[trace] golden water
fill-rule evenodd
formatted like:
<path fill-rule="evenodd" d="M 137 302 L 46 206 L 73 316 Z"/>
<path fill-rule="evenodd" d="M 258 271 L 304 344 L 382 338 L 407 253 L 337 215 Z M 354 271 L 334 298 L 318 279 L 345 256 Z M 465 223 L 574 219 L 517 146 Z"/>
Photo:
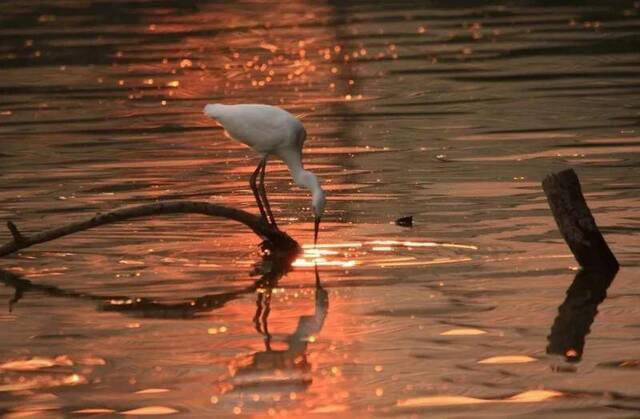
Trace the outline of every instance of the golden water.
<path fill-rule="evenodd" d="M 5 1 L 0 23 L 0 220 L 13 220 L 27 233 L 85 218 L 97 212 L 164 199 L 205 200 L 256 212 L 247 180 L 258 161 L 250 151 L 230 140 L 200 112 L 206 103 L 268 103 L 282 106 L 301 117 L 309 134 L 305 150 L 306 167 L 319 174 L 330 196 L 317 250 L 311 247 L 313 224 L 308 193 L 292 186 L 284 164 L 269 163 L 267 188 L 279 225 L 306 247 L 285 274 L 260 257 L 256 235 L 232 222 L 197 216 L 169 216 L 110 225 L 41 245 L 2 259 L 1 301 L 9 301 L 21 280 L 33 282 L 11 311 L 0 310 L 0 413 L 9 417 L 105 414 L 222 417 L 238 415 L 435 416 L 538 416 L 555 414 L 632 417 L 640 409 L 638 273 L 640 215 L 639 56 L 640 5 L 636 2 L 573 2 L 571 6 L 551 6 L 541 1 L 479 7 L 477 2 L 383 3 L 312 2 L 222 3 L 199 1 L 118 1 L 91 3 L 59 0 L 53 3 Z M 592 211 L 622 266 L 596 316 L 579 363 L 546 352 L 547 338 L 577 267 L 556 229 L 539 183 L 547 173 L 569 167 L 576 168 Z M 396 227 L 394 219 L 413 214 L 414 228 Z M 322 287 L 316 289 L 315 264 Z"/>

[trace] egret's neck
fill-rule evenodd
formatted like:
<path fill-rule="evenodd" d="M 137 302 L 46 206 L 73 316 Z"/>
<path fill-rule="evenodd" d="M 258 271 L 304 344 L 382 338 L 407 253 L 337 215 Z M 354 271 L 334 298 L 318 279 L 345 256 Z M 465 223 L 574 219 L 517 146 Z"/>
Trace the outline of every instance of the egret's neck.
<path fill-rule="evenodd" d="M 300 152 L 296 150 L 290 150 L 286 149 L 280 151 L 280 157 L 284 160 L 288 167 L 292 177 L 297 186 L 303 187 L 309 190 L 314 198 L 323 196 L 323 192 L 318 179 L 313 173 L 304 169 L 303 166 Z"/>
<path fill-rule="evenodd" d="M 307 188 L 311 192 L 313 196 L 319 195 L 322 191 L 320 184 L 317 177 L 312 172 L 305 170 L 300 166 L 298 170 L 294 170 L 290 168 L 294 181 L 298 186 Z"/>

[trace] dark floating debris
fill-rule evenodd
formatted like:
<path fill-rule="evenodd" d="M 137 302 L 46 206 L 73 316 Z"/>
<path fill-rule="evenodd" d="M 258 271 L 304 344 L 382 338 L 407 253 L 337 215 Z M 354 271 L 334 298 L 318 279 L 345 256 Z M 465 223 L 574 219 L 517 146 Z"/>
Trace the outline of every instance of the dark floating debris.
<path fill-rule="evenodd" d="M 408 216 L 397 219 L 395 222 L 396 225 L 404 227 L 412 227 L 413 225 L 413 217 L 411 216 Z"/>
<path fill-rule="evenodd" d="M 606 297 L 606 292 L 616 275 L 619 268 L 618 263 L 599 230 L 582 194 L 578 177 L 571 168 L 545 177 L 542 185 L 558 227 L 561 233 L 581 267 L 567 291 L 565 301 L 558 307 L 558 314 L 553 323 L 548 340 L 547 353 L 563 355 L 568 363 L 580 362 L 584 351 L 585 339 L 597 314 L 599 305 Z"/>

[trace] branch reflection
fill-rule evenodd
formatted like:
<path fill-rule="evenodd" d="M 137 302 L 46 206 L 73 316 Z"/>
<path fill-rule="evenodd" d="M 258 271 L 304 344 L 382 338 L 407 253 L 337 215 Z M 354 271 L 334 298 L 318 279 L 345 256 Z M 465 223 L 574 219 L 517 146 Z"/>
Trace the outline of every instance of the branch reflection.
<path fill-rule="evenodd" d="M 597 308 L 607 296 L 606 292 L 616 275 L 617 271 L 580 270 L 576 275 L 573 282 L 567 291 L 566 300 L 558 307 L 558 314 L 551 328 L 551 332 L 547 339 L 549 343 L 546 349 L 547 353 L 563 355 L 568 362 L 580 362 L 584 350 L 585 338 L 589 333 L 591 325 L 597 313 Z"/>
<path fill-rule="evenodd" d="M 49 296 L 97 301 L 99 310 L 120 312 L 131 316 L 149 318 L 192 318 L 200 314 L 221 308 L 231 301 L 255 292 L 259 289 L 271 289 L 276 286 L 280 278 L 287 274 L 291 269 L 292 264 L 300 250 L 296 248 L 286 251 L 270 248 L 263 248 L 262 259 L 254 265 L 253 275 L 259 275 L 258 279 L 250 286 L 237 290 L 222 293 L 210 294 L 177 303 L 164 303 L 146 297 L 110 296 L 98 295 L 68 290 L 56 286 L 35 283 L 9 271 L 0 270 L 0 282 L 15 289 L 14 295 L 9 302 L 9 311 L 29 292 L 38 292 Z"/>

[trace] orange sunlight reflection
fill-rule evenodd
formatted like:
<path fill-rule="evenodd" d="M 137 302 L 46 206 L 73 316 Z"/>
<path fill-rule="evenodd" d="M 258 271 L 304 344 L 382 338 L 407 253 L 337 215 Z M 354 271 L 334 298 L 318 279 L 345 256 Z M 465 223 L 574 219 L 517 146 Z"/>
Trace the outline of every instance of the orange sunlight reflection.
<path fill-rule="evenodd" d="M 499 399 L 488 399 L 460 396 L 430 396 L 406 399 L 397 401 L 397 406 L 405 408 L 426 407 L 448 406 L 459 405 L 495 403 L 518 403 L 541 402 L 565 395 L 560 392 L 552 390 L 529 390 L 507 398 Z"/>
<path fill-rule="evenodd" d="M 430 256 L 417 253 L 405 256 L 395 257 L 376 257 L 381 253 L 390 253 L 401 254 L 413 249 L 428 248 L 458 249 L 465 250 L 477 250 L 478 246 L 452 243 L 441 243 L 426 241 L 375 240 L 364 242 L 334 243 L 325 243 L 317 245 L 303 245 L 303 255 L 294 261 L 293 266 L 298 267 L 331 266 L 345 268 L 350 268 L 361 265 L 383 267 L 420 266 L 464 262 L 473 260 L 467 256 L 450 256 L 434 255 Z"/>
<path fill-rule="evenodd" d="M 526 355 L 508 355 L 506 356 L 497 356 L 488 358 L 478 361 L 479 364 L 506 364 L 527 363 L 539 361 L 537 359 Z"/>

